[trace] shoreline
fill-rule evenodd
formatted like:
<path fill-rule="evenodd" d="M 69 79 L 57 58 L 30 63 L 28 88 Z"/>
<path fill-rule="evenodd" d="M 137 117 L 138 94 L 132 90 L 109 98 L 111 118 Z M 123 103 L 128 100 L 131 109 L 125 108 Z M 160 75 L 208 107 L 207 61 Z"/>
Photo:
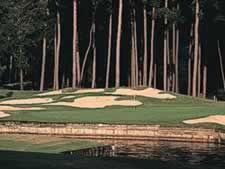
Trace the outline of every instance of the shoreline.
<path fill-rule="evenodd" d="M 67 123 L 58 123 L 36 122 L 24 122 L 0 121 L 0 134 L 21 134 L 44 135 L 53 135 L 70 137 L 82 139 L 106 139 L 129 140 L 147 140 L 172 141 L 193 142 L 216 143 L 225 143 L 225 132 L 220 131 L 215 129 L 193 128 L 177 127 L 163 127 L 159 125 L 136 125 L 114 124 L 89 124 Z"/>

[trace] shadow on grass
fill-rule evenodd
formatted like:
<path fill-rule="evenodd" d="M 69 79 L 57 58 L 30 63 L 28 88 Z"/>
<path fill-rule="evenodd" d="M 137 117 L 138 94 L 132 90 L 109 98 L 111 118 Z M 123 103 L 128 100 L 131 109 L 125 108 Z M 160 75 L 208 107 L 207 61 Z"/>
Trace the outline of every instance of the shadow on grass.
<path fill-rule="evenodd" d="M 184 163 L 186 162 L 177 162 L 176 160 L 172 161 L 147 160 L 143 160 L 130 158 L 98 158 L 76 157 L 68 155 L 60 154 L 56 154 L 34 153 L 23 152 L 9 151 L 0 151 L 0 167 L 4 169 L 90 169 L 147 169 L 202 169 L 208 168 L 204 166 L 191 166 Z"/>
<path fill-rule="evenodd" d="M 4 95 L 0 95 L 0 99 L 3 99 L 7 98 L 12 97 L 14 93 L 12 92 L 8 92 Z"/>

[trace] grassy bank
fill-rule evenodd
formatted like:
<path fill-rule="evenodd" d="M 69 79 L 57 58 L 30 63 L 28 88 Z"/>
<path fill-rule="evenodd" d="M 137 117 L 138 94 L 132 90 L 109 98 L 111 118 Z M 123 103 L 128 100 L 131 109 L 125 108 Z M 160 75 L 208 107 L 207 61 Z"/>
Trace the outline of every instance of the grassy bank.
<path fill-rule="evenodd" d="M 84 141 L 72 139 L 53 136 L 43 136 L 37 135 L 39 136 L 27 135 L 0 135 L 0 151 L 11 151 L 26 152 L 47 153 L 52 153 L 57 154 L 62 152 L 83 149 L 98 146 L 101 144 L 97 143 L 88 141 Z"/>
<path fill-rule="evenodd" d="M 100 145 L 95 143 L 87 141 L 80 141 L 71 139 L 49 136 L 8 135 L 7 135 L 0 135 L 0 167 L 6 169 L 71 169 L 147 169 L 151 168 L 164 169 L 183 169 L 187 168 L 198 169 L 199 165 L 182 162 L 174 160 L 165 161 L 161 160 L 152 160 L 148 159 L 144 160 L 131 158 L 123 158 L 83 157 L 78 157 L 62 154 L 61 152 L 70 150 L 74 150 L 91 147 L 98 145 Z M 201 164 L 201 167 L 204 167 L 203 164 Z"/>

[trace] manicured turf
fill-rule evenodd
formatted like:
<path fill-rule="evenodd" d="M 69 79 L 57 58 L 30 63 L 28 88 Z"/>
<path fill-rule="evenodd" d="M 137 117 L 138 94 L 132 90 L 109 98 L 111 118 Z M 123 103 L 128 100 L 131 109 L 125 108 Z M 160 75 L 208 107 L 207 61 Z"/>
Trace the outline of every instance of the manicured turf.
<path fill-rule="evenodd" d="M 190 126 L 182 123 L 181 121 L 195 118 L 204 117 L 210 115 L 225 115 L 225 102 L 216 102 L 208 100 L 198 98 L 194 98 L 187 96 L 177 95 L 177 99 L 169 100 L 163 100 L 140 97 L 136 97 L 136 99 L 144 103 L 144 105 L 137 107 L 128 107 L 116 106 L 108 107 L 104 109 L 85 109 L 68 107 L 60 106 L 56 106 L 34 105 L 47 108 L 46 110 L 36 111 L 19 111 L 9 112 L 11 116 L 0 120 L 32 121 L 45 122 L 63 122 L 86 123 L 109 123 L 132 124 L 159 124 L 163 126 Z M 61 95 L 59 96 L 51 96 L 57 101 L 71 101 L 74 99 L 59 100 L 66 95 Z M 196 125 L 194 126 L 215 127 L 224 128 L 223 126 L 217 125 L 209 125 L 206 124 L 202 125 Z M 87 94 L 77 95 L 77 97 L 81 97 L 89 95 L 103 95 L 103 92 L 98 94 Z M 20 98 L 17 92 L 16 98 Z M 22 98 L 24 98 L 24 93 L 22 93 Z M 31 96 L 29 92 L 29 97 Z"/>

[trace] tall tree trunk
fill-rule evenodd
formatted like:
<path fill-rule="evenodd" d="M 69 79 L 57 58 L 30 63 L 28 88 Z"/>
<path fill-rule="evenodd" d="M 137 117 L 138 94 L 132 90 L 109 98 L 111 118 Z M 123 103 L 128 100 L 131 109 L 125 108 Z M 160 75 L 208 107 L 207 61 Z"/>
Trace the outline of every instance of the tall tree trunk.
<path fill-rule="evenodd" d="M 168 33 L 167 28 L 168 21 L 167 17 L 165 17 L 164 22 L 164 27 L 165 25 L 164 32 L 164 59 L 163 63 L 164 61 L 163 65 L 164 64 L 163 79 L 163 86 L 165 92 L 167 89 L 167 79 L 168 81 L 167 76 L 167 31 Z M 168 0 L 165 0 L 165 8 L 168 8 Z"/>
<path fill-rule="evenodd" d="M 188 92 L 187 90 L 188 95 L 191 95 L 192 81 L 192 61 L 193 55 L 192 57 L 193 51 L 193 26 L 194 28 L 193 24 L 191 25 L 190 36 L 189 48 L 188 55 Z"/>
<path fill-rule="evenodd" d="M 144 53 L 143 68 L 143 86 L 147 86 L 147 38 L 148 40 L 147 35 L 147 13 L 146 4 L 144 4 L 143 15 L 144 13 L 143 17 L 144 15 Z"/>
<path fill-rule="evenodd" d="M 77 54 L 76 61 L 76 65 L 77 71 L 76 69 L 77 73 L 77 78 L 78 86 L 80 86 L 81 78 L 80 62 L 80 58 L 79 45 L 79 36 L 77 32 Z"/>
<path fill-rule="evenodd" d="M 172 68 L 173 66 L 172 77 L 172 91 L 175 92 L 176 80 L 176 69 L 175 71 L 176 63 L 176 25 L 177 24 L 173 23 L 172 34 L 172 66 L 173 64 Z"/>
<path fill-rule="evenodd" d="M 201 44 L 199 44 L 199 51 L 198 64 L 198 96 L 202 95 L 201 94 L 201 56 L 202 58 L 201 54 L 202 56 L 201 51 Z"/>
<path fill-rule="evenodd" d="M 135 60 L 135 87 L 138 86 L 139 79 L 138 81 L 139 74 L 138 61 L 138 52 L 137 37 L 137 27 L 136 16 L 136 12 L 135 5 L 133 9 L 134 19 L 134 44 Z"/>
<path fill-rule="evenodd" d="M 225 81 L 224 68 L 223 63 L 222 54 L 220 46 L 220 42 L 218 39 L 217 44 L 217 46 L 219 58 L 220 66 L 221 74 L 223 83 L 223 87 L 225 91 Z"/>
<path fill-rule="evenodd" d="M 115 87 L 119 87 L 120 85 L 120 54 L 121 42 L 122 26 L 122 22 L 123 6 L 123 0 L 119 0 L 119 6 L 118 21 L 117 37 L 116 48 L 116 68 Z"/>
<path fill-rule="evenodd" d="M 68 88 L 70 85 L 70 79 L 71 78 L 67 77 L 66 82 L 66 87 Z"/>
<path fill-rule="evenodd" d="M 65 72 L 63 72 L 62 75 L 61 87 L 64 88 L 65 86 L 65 80 L 66 76 L 65 78 Z"/>
<path fill-rule="evenodd" d="M 24 90 L 23 76 L 23 70 L 24 69 L 20 68 L 20 90 Z"/>
<path fill-rule="evenodd" d="M 195 97 L 197 96 L 197 80 L 198 64 L 198 56 L 199 52 L 198 54 L 199 42 L 199 13 L 200 11 L 199 0 L 196 0 L 196 4 L 195 19 L 195 36 L 194 53 L 194 67 L 193 74 L 192 91 L 192 96 Z"/>
<path fill-rule="evenodd" d="M 61 38 L 61 20 L 59 11 L 57 11 L 57 35 L 55 41 L 56 39 L 56 49 L 55 62 L 54 77 L 54 90 L 58 90 L 59 88 L 59 60 L 60 54 Z"/>
<path fill-rule="evenodd" d="M 179 49 L 180 33 L 179 28 L 177 28 L 176 33 L 176 56 L 175 60 L 176 60 L 175 64 L 175 68 L 176 82 L 175 90 L 178 94 L 179 92 Z M 179 6 L 178 4 L 177 10 L 179 10 Z"/>
<path fill-rule="evenodd" d="M 107 64 L 106 77 L 106 81 L 105 88 L 109 88 L 109 79 L 110 73 L 111 57 L 111 48 L 112 44 L 111 46 L 112 42 L 112 14 L 110 14 L 109 21 L 109 28 L 108 43 L 108 51 Z"/>
<path fill-rule="evenodd" d="M 167 68 L 169 64 L 170 65 L 171 65 L 170 50 L 170 32 L 171 31 L 167 30 Z M 171 85 L 172 80 L 171 82 L 172 79 L 171 72 L 168 71 L 168 67 L 167 70 L 167 90 L 170 91 L 172 84 Z"/>
<path fill-rule="evenodd" d="M 60 89 L 59 88 L 59 60 L 60 54 L 61 38 L 61 17 L 59 11 L 57 13 L 57 28 L 58 26 L 57 33 L 57 38 L 58 36 L 57 45 L 57 59 L 56 63 L 57 61 L 56 68 L 56 90 Z"/>
<path fill-rule="evenodd" d="M 157 88 L 157 64 L 155 62 L 154 67 L 154 88 Z"/>
<path fill-rule="evenodd" d="M 155 10 L 156 10 L 154 6 L 152 9 L 152 15 L 151 30 L 151 48 L 150 61 L 149 76 L 149 87 L 152 87 L 153 71 L 154 57 L 154 47 L 155 31 Z"/>
<path fill-rule="evenodd" d="M 131 9 L 131 69 L 130 67 L 131 71 L 131 87 L 135 87 L 136 85 L 136 77 L 135 73 L 136 73 L 135 56 L 135 45 L 134 30 L 134 19 L 133 12 Z"/>
<path fill-rule="evenodd" d="M 44 89 L 44 84 L 45 76 L 45 72 L 46 58 L 46 45 L 47 47 L 46 42 L 46 37 L 44 37 L 43 40 L 43 44 L 42 51 L 43 49 L 42 58 L 42 62 L 41 73 L 40 88 L 41 93 Z"/>
<path fill-rule="evenodd" d="M 76 84 L 77 80 L 77 62 L 76 64 L 77 60 L 77 0 L 73 0 L 73 59 L 72 74 L 72 88 L 76 88 L 77 82 Z"/>
<path fill-rule="evenodd" d="M 93 40 L 92 44 L 93 52 L 93 60 L 92 75 L 92 86 L 90 87 L 95 88 L 96 86 L 96 26 L 95 19 L 95 15 L 94 13 L 93 20 L 93 24 L 92 22 L 93 26 Z"/>
<path fill-rule="evenodd" d="M 12 81 L 12 77 L 13 63 L 13 55 L 10 55 L 10 59 L 9 68 L 9 78 L 8 76 L 9 80 L 8 80 L 10 84 Z"/>
<path fill-rule="evenodd" d="M 56 78 L 57 74 L 56 71 L 57 57 L 57 42 L 58 44 L 57 39 L 58 39 L 57 36 L 57 24 L 55 24 L 54 40 L 54 75 L 53 86 L 53 90 L 57 89 L 56 88 Z"/>
<path fill-rule="evenodd" d="M 203 97 L 206 98 L 207 94 L 207 65 L 204 65 L 203 72 Z"/>
<path fill-rule="evenodd" d="M 92 40 L 93 36 L 92 33 L 93 35 L 93 24 L 90 29 L 89 36 L 89 42 L 87 50 L 86 50 L 83 62 L 81 72 L 81 83 L 83 80 L 84 72 L 87 60 L 89 52 L 91 48 L 93 39 Z"/>

